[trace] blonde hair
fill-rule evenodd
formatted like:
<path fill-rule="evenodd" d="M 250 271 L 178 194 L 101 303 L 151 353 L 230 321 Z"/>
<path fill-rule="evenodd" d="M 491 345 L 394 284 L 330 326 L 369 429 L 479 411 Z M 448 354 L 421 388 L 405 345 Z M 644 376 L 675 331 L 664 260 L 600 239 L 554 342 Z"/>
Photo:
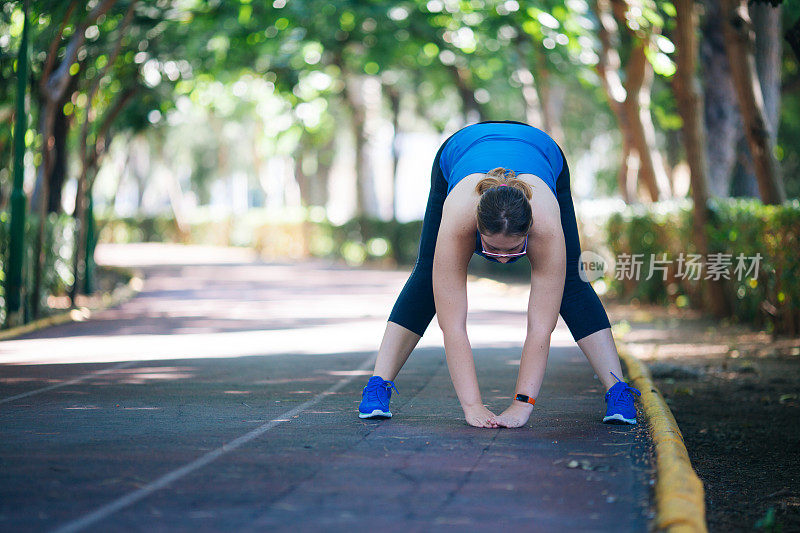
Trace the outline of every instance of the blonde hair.
<path fill-rule="evenodd" d="M 502 167 L 498 167 L 489 171 L 484 178 L 479 181 L 475 189 L 476 193 L 481 196 L 490 189 L 502 186 L 507 186 L 520 191 L 525 196 L 526 200 L 531 200 L 533 192 L 531 186 L 526 182 L 516 177 L 516 173 L 512 170 L 508 170 Z"/>

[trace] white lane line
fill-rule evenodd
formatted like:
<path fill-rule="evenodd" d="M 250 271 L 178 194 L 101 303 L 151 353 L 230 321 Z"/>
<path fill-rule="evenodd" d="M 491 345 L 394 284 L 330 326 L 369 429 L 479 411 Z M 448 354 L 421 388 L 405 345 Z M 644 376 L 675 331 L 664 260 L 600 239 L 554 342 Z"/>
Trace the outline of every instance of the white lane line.
<path fill-rule="evenodd" d="M 360 375 L 354 372 L 328 389 L 276 418 L 220 447 L 179 468 L 168 473 L 139 489 L 117 499 L 80 518 L 66 524 L 56 529 L 53 533 L 69 533 L 82 530 L 137 502 L 183 477 L 207 465 L 229 452 L 233 451 L 284 422 L 288 422 L 296 415 L 318 403 L 326 397 L 340 390 Z M 369 356 L 356 370 L 365 370 L 373 364 L 375 356 Z"/>
<path fill-rule="evenodd" d="M 135 364 L 138 361 L 128 361 L 113 366 L 109 368 L 90 373 L 67 381 L 55 384 L 42 388 L 30 391 L 6 398 L 0 399 L 0 404 L 9 402 L 34 395 L 74 384 L 98 376 L 110 373 L 123 368 L 129 367 Z"/>

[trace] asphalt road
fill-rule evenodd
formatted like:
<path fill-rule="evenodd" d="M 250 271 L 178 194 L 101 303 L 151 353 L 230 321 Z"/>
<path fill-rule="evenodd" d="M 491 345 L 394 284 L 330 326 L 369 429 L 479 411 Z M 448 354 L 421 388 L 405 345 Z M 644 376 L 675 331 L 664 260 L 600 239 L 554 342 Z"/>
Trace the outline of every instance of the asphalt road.
<path fill-rule="evenodd" d="M 396 381 L 391 420 L 367 421 L 356 418 L 357 407 L 392 302 L 407 277 L 407 272 L 350 269 L 319 263 L 286 264 L 262 263 L 245 250 L 138 245 L 101 247 L 97 252 L 100 262 L 138 266 L 147 276 L 142 294 L 122 306 L 96 314 L 90 321 L 61 325 L 0 343 L 0 531 L 358 531 L 363 530 L 436 531 L 646 531 L 651 511 L 651 446 L 643 424 L 633 428 L 602 425 L 603 389 L 562 323 L 554 335 L 544 386 L 529 426 L 518 429 L 477 429 L 465 425 L 449 377 L 435 321 Z M 525 325 L 526 288 L 478 280 L 470 283 L 469 331 L 484 400 L 499 413 L 511 400 Z"/>

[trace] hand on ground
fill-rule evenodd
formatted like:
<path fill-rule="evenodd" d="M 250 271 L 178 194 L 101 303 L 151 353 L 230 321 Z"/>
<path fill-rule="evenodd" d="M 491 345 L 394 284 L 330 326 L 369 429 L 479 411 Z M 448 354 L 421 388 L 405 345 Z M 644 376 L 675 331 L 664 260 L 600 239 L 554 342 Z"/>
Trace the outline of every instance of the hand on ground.
<path fill-rule="evenodd" d="M 481 406 L 470 408 L 463 408 L 466 420 L 468 424 L 475 427 L 490 428 L 497 428 L 498 424 L 496 421 L 496 415 L 489 410 L 485 406 Z"/>
<path fill-rule="evenodd" d="M 514 428 L 524 426 L 527 422 L 533 410 L 533 406 L 519 402 L 512 402 L 512 404 L 501 414 L 495 417 L 495 422 L 503 427 L 510 428 Z"/>

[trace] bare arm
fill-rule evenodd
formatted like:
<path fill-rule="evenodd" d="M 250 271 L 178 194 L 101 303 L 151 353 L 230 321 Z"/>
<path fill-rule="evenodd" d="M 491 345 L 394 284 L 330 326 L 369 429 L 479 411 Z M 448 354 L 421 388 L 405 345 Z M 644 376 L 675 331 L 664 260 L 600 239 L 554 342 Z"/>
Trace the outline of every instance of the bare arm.
<path fill-rule="evenodd" d="M 551 335 L 557 323 L 564 285 L 566 258 L 563 234 L 560 227 L 549 235 L 542 238 L 548 243 L 543 246 L 550 253 L 542 253 L 532 265 L 531 278 L 531 289 L 528 305 L 527 333 L 522 355 L 516 388 L 516 392 L 534 398 L 538 396 L 542 381 L 549 350 Z"/>
<path fill-rule="evenodd" d="M 446 357 L 452 381 L 467 421 L 471 425 L 481 427 L 496 427 L 493 414 L 484 407 L 479 389 L 471 347 L 468 339 L 466 327 L 467 307 L 467 293 L 466 289 L 467 267 L 473 251 L 475 228 L 463 217 L 464 207 L 446 201 L 443 210 L 443 216 L 437 240 L 433 269 L 433 291 L 439 325 L 443 333 Z"/>
<path fill-rule="evenodd" d="M 564 286 L 566 256 L 563 232 L 560 225 L 555 225 L 541 230 L 535 238 L 531 260 L 531 289 L 528 305 L 527 335 L 523 347 L 516 387 L 514 394 L 523 394 L 532 398 L 537 398 L 542 382 L 549 353 L 550 339 L 558 318 Z M 511 406 L 497 419 L 500 424 L 509 427 L 516 427 L 526 424 L 534 406 L 513 400 Z"/>

